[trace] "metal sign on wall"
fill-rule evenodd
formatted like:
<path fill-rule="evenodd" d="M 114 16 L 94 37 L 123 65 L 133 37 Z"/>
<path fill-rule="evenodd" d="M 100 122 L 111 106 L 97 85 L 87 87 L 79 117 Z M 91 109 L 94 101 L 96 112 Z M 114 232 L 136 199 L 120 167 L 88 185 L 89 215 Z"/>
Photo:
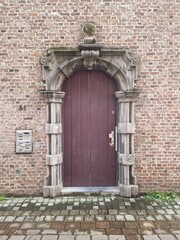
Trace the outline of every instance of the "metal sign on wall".
<path fill-rule="evenodd" d="M 16 153 L 32 153 L 32 130 L 16 130 Z"/>

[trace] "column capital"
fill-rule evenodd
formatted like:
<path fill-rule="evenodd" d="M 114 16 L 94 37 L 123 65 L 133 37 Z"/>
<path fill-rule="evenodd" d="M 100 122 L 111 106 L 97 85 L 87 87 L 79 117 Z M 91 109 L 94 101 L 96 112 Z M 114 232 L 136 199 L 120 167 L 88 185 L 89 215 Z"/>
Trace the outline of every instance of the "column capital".
<path fill-rule="evenodd" d="M 64 96 L 65 98 L 65 92 L 59 91 L 60 92 L 54 91 L 42 91 L 41 93 L 44 97 L 46 102 L 49 103 L 62 103 L 63 101 Z"/>
<path fill-rule="evenodd" d="M 119 103 L 122 102 L 133 102 L 138 101 L 139 91 L 116 91 L 115 93 L 115 97 L 117 98 Z"/>

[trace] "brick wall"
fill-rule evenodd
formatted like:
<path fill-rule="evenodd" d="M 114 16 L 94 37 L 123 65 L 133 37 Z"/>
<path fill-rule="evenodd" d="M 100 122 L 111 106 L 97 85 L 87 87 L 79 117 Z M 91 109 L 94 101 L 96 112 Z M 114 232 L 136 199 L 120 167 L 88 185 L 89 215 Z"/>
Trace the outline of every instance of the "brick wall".
<path fill-rule="evenodd" d="M 124 47 L 129 49 L 137 55 L 140 60 L 138 84 L 140 91 L 140 98 L 136 106 L 136 135 L 135 139 L 136 159 L 136 174 L 141 193 L 148 190 L 180 190 L 180 159 L 178 155 L 180 147 L 178 142 L 179 138 L 178 102 L 179 86 L 179 61 L 178 57 L 180 40 L 179 35 L 179 14 L 180 2 L 176 0 L 149 1 L 145 0 L 113 0 L 85 0 L 81 1 L 73 0 L 60 1 L 56 0 L 18 0 L 14 1 L 8 0 L 0 0 L 1 41 L 0 57 L 1 65 L 1 81 L 0 90 L 1 94 L 0 119 L 0 193 L 13 194 L 41 194 L 46 170 L 45 164 L 46 144 L 45 126 L 46 120 L 46 106 L 39 92 L 42 88 L 40 58 L 49 47 L 76 47 L 83 41 L 82 27 L 85 22 L 90 21 L 95 22 L 97 27 L 96 39 L 99 44 L 105 47 Z M 15 129 L 33 129 L 33 154 L 15 154 Z"/>

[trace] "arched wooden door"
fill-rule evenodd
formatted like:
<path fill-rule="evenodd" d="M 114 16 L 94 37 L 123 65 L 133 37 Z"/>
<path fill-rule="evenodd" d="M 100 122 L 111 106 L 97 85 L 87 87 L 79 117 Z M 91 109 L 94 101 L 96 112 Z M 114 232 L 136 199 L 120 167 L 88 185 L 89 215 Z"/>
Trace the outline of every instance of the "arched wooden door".
<path fill-rule="evenodd" d="M 64 187 L 79 187 L 112 186 L 116 186 L 116 169 L 115 152 L 114 145 L 110 143 L 112 141 L 109 137 L 109 133 L 115 129 L 115 99 L 114 95 L 115 89 L 115 81 L 101 71 L 92 71 L 79 71 L 75 73 L 68 79 L 64 82 L 63 90 L 66 94 L 64 101 L 63 114 L 64 149 L 63 150 L 64 154 L 63 169 L 63 183 Z"/>

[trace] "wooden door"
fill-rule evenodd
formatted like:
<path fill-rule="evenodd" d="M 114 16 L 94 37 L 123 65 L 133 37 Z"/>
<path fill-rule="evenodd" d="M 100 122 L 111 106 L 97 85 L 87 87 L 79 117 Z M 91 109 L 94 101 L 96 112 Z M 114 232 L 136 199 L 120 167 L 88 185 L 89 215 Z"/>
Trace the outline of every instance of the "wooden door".
<path fill-rule="evenodd" d="M 64 101 L 63 114 L 64 147 L 63 180 L 64 186 L 73 187 L 80 187 L 84 186 L 88 187 L 93 186 L 116 186 L 116 175 L 115 152 L 114 146 L 110 145 L 109 133 L 115 129 L 115 99 L 114 95 L 115 89 L 115 81 L 101 71 L 79 71 L 64 82 L 63 90 L 66 94 Z"/>

